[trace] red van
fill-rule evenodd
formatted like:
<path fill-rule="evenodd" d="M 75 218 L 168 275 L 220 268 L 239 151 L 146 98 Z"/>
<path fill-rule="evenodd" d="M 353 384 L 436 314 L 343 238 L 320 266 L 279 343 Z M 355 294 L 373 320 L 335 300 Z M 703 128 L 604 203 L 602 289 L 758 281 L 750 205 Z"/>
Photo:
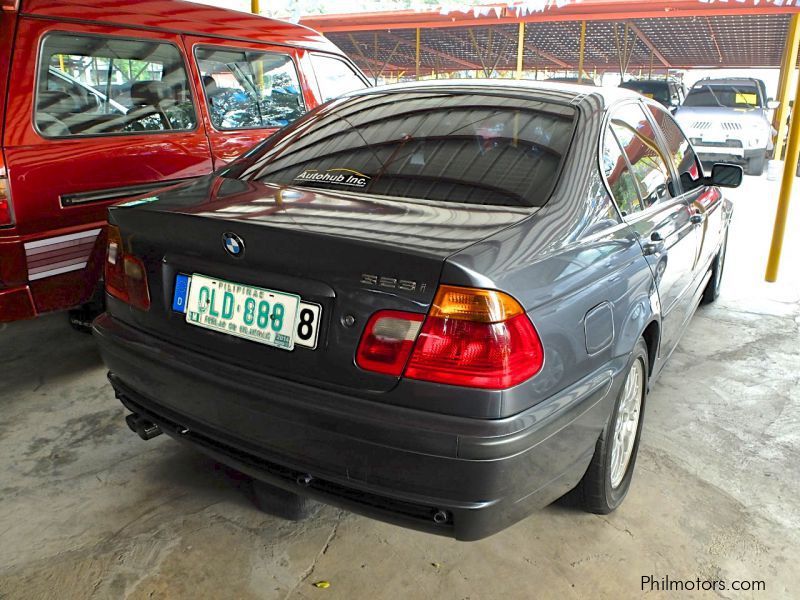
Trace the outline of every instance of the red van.
<path fill-rule="evenodd" d="M 107 205 L 122 199 L 211 172 L 315 106 L 342 93 L 369 85 L 358 69 L 326 38 L 305 27 L 237 12 L 174 0 L 123 2 L 116 0 L 0 0 L 0 127 L 0 323 L 28 318 L 50 311 L 79 307 L 93 300 L 101 273 Z"/>

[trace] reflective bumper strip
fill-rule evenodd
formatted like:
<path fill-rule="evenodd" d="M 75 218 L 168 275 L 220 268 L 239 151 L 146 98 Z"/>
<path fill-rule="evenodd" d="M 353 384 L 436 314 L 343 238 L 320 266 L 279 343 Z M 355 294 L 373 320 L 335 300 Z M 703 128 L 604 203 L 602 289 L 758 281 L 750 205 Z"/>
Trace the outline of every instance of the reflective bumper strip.
<path fill-rule="evenodd" d="M 76 270 L 80 270 L 86 267 L 87 263 L 86 261 L 75 264 L 64 266 L 50 270 L 29 275 L 29 280 L 33 281 L 36 280 Z"/>
<path fill-rule="evenodd" d="M 744 157 L 744 148 L 739 148 L 716 146 L 712 147 L 704 146 L 699 146 L 695 145 L 695 151 L 699 154 L 720 154 Z"/>
<path fill-rule="evenodd" d="M 72 271 L 80 270 L 86 267 L 97 237 L 101 231 L 100 227 L 90 230 L 28 242 L 24 244 L 29 276 L 29 280 L 33 281 Z"/>
<path fill-rule="evenodd" d="M 101 228 L 65 235 L 24 243 L 26 251 L 41 247 L 84 238 L 95 237 L 100 233 Z"/>

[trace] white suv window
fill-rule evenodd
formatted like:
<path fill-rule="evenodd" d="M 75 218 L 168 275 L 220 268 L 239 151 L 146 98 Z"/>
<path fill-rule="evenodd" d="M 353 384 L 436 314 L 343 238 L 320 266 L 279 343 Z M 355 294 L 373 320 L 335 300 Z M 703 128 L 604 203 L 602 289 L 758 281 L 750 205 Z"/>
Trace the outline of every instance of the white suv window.
<path fill-rule="evenodd" d="M 311 61 L 318 83 L 323 102 L 337 97 L 347 92 L 367 88 L 366 84 L 347 63 L 337 58 L 316 54 L 311 54 Z"/>

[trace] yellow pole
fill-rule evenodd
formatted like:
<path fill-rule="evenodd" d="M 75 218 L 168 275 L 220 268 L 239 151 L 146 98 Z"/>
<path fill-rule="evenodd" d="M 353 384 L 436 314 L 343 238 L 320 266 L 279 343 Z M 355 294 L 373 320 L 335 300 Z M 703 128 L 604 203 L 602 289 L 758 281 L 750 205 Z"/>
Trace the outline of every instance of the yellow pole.
<path fill-rule="evenodd" d="M 416 38 L 415 61 L 415 69 L 416 79 L 419 80 L 420 72 L 420 57 L 421 35 L 421 29 L 417 27 L 416 32 Z"/>
<path fill-rule="evenodd" d="M 260 12 L 259 0 L 251 0 L 251 13 L 258 15 Z"/>
<path fill-rule="evenodd" d="M 59 61 L 60 71 L 66 73 L 65 63 L 63 54 L 59 54 Z"/>
<path fill-rule="evenodd" d="M 800 151 L 800 80 L 799 78 L 795 96 L 795 100 L 791 116 L 790 127 L 785 162 L 772 239 L 765 277 L 767 282 L 775 282 L 777 278 L 791 194 L 797 168 Z"/>
<path fill-rule="evenodd" d="M 791 28 L 792 24 L 790 18 L 790 22 L 785 44 L 782 53 L 779 75 L 779 80 L 776 98 L 779 99 L 783 98 L 784 93 L 787 88 L 785 79 L 787 79 L 786 75 L 787 67 L 787 55 L 791 50 Z M 778 122 L 779 110 L 776 110 L 773 115 L 772 125 L 775 130 L 779 130 Z"/>
<path fill-rule="evenodd" d="M 792 80 L 795 73 L 800 43 L 800 14 L 794 14 L 791 19 L 786 44 L 780 78 L 778 99 L 780 104 L 776 112 L 775 128 L 778 132 L 775 141 L 773 154 L 776 160 L 780 159 L 785 141 L 786 119 L 788 112 L 789 96 Z"/>
<path fill-rule="evenodd" d="M 583 79 L 584 64 L 585 52 L 586 28 L 586 22 L 584 19 L 581 23 L 579 50 L 578 80 L 579 84 Z"/>
<path fill-rule="evenodd" d="M 518 41 L 517 55 L 516 74 L 516 80 L 522 79 L 523 66 L 524 50 L 525 22 L 519 22 Z"/>

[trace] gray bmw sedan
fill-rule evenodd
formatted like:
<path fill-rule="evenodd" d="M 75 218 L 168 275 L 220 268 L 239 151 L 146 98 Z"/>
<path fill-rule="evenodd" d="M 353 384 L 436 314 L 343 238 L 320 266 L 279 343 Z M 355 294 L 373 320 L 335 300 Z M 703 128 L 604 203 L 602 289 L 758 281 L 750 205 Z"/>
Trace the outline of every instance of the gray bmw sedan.
<path fill-rule="evenodd" d="M 117 398 L 130 410 L 128 425 L 146 439 L 164 432 L 294 497 L 316 499 L 399 524 L 470 541 L 488 536 L 567 494 L 588 511 L 605 514 L 619 507 L 631 485 L 648 390 L 673 351 L 699 302 L 712 302 L 719 294 L 732 207 L 718 188 L 741 183 L 741 167 L 719 164 L 707 176 L 681 129 L 661 106 L 627 90 L 495 80 L 432 82 L 377 88 L 349 94 L 319 107 L 215 174 L 110 208 L 105 276 L 108 311 L 93 323 Z"/>

